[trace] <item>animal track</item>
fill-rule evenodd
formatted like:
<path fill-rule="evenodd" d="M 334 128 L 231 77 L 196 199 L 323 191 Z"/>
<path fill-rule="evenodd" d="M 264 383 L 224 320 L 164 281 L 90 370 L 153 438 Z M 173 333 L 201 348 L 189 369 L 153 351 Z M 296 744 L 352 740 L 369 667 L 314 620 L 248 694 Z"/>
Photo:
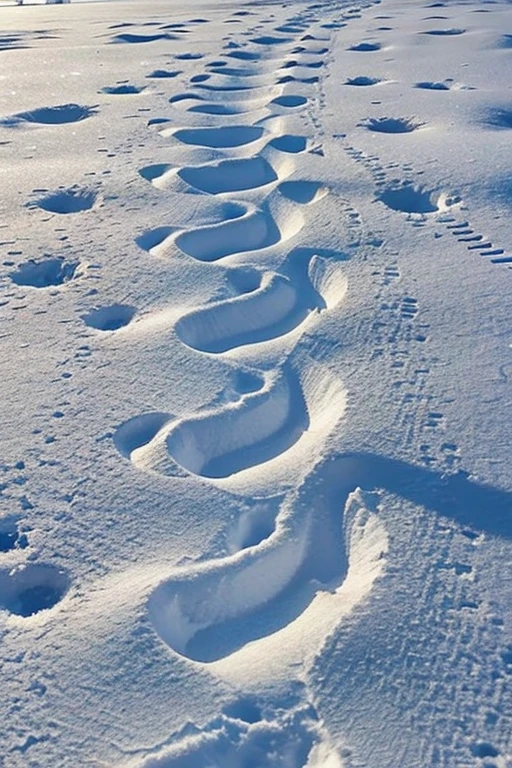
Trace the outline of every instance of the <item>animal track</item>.
<path fill-rule="evenodd" d="M 459 242 L 468 243 L 467 248 L 471 251 L 477 251 L 481 256 L 488 257 L 492 263 L 501 264 L 512 264 L 512 255 L 505 253 L 504 249 L 495 247 L 491 241 L 486 239 L 483 235 L 478 233 L 470 226 L 469 222 L 465 220 L 458 222 L 452 216 L 443 217 L 442 222 L 446 224 L 449 231 L 457 238 Z"/>
<path fill-rule="evenodd" d="M 68 590 L 70 585 L 69 578 L 64 571 L 52 565 L 39 563 L 29 563 L 9 571 L 0 570 L 0 608 L 16 615 L 27 618 L 41 611 L 51 608 L 59 602 Z"/>
<path fill-rule="evenodd" d="M 42 261 L 30 260 L 21 264 L 15 271 L 10 273 L 10 279 L 18 285 L 39 288 L 61 285 L 78 277 L 79 262 L 66 261 L 62 258 L 48 258 Z"/>
<path fill-rule="evenodd" d="M 73 214 L 85 211 L 93 208 L 98 198 L 97 192 L 91 189 L 76 187 L 77 186 L 57 191 L 43 197 L 36 201 L 37 206 L 49 212 L 60 214 Z"/>

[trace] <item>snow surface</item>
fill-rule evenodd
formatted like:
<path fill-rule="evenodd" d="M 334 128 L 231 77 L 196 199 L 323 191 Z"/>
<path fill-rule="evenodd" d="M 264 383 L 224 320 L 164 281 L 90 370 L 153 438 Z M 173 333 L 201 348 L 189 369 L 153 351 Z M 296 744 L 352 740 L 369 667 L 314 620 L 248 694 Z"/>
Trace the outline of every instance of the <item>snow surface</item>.
<path fill-rule="evenodd" d="M 0 332 L 3 406 L 0 495 L 0 763 L 1 767 L 242 768 L 508 768 L 512 765 L 512 477 L 510 473 L 512 352 L 512 98 L 510 94 L 512 7 L 509 2 L 408 0 L 235 3 L 207 0 L 118 0 L 42 7 L 2 7 L 0 29 Z"/>

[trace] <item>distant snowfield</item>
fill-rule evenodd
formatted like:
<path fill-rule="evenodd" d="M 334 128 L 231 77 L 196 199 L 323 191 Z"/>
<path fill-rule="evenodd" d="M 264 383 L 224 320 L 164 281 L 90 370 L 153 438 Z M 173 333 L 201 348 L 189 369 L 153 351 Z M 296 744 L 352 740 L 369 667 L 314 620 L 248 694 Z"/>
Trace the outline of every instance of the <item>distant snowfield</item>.
<path fill-rule="evenodd" d="M 512 479 L 510 467 L 512 424 L 512 96 L 512 7 L 508 2 L 342 1 L 239 4 L 158 0 L 75 3 L 67 5 L 0 9 L 0 332 L 3 404 L 0 495 L 1 765 L 139 768 L 510 768 L 512 764 Z"/>

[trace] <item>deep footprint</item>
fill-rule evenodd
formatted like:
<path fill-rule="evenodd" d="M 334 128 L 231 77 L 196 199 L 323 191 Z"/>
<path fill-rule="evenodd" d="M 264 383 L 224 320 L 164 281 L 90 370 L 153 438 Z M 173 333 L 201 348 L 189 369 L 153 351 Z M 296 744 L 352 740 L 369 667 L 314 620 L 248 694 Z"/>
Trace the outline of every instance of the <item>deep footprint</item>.
<path fill-rule="evenodd" d="M 370 118 L 363 123 L 362 124 L 368 129 L 377 132 L 391 134 L 398 134 L 409 133 L 419 129 L 425 124 L 410 118 L 398 118 L 382 117 L 380 118 Z"/>
<path fill-rule="evenodd" d="M 241 253 L 263 249 L 287 240 L 296 234 L 302 228 L 304 221 L 299 211 L 287 214 L 281 222 L 280 217 L 275 218 L 266 208 L 260 209 L 247 207 L 242 215 L 227 221 L 220 222 L 214 225 L 201 227 L 182 233 L 176 237 L 176 245 L 186 254 L 201 261 L 213 262 L 226 257 Z"/>
<path fill-rule="evenodd" d="M 299 327 L 312 311 L 330 308 L 343 299 L 347 288 L 347 282 L 338 264 L 327 265 L 324 259 L 314 256 L 309 264 L 309 258 L 286 265 L 283 274 L 269 273 L 260 274 L 256 286 L 250 291 L 245 291 L 239 296 L 204 307 L 186 315 L 178 322 L 175 328 L 180 339 L 189 346 L 200 351 L 217 354 L 248 345 L 256 344 L 282 336 Z"/>
<path fill-rule="evenodd" d="M 243 146 L 256 141 L 262 137 L 264 133 L 264 128 L 256 126 L 227 126 L 223 127 L 215 127 L 180 129 L 170 134 L 183 143 L 198 146 L 202 146 L 212 148 L 233 148 Z M 167 131 L 163 130 L 162 134 L 167 136 Z"/>
<path fill-rule="evenodd" d="M 69 578 L 63 570 L 48 564 L 30 563 L 11 571 L 0 571 L 0 608 L 16 615 L 26 618 L 45 610 L 50 609 L 59 602 L 68 590 L 70 585 Z"/>
<path fill-rule="evenodd" d="M 97 330 L 104 331 L 115 331 L 129 324 L 133 318 L 136 311 L 134 307 L 127 305 L 116 304 L 97 308 L 90 311 L 86 314 L 82 315 L 82 319 L 86 325 Z"/>
<path fill-rule="evenodd" d="M 60 214 L 73 214 L 89 210 L 94 206 L 98 196 L 94 190 L 75 187 L 60 190 L 43 197 L 36 201 L 37 206 L 49 212 Z"/>
<path fill-rule="evenodd" d="M 41 261 L 30 260 L 20 265 L 16 271 L 10 273 L 10 279 L 19 286 L 28 286 L 36 288 L 44 288 L 61 285 L 74 279 L 77 275 L 77 271 L 79 266 L 79 262 L 68 262 L 61 258 L 51 258 Z"/>
<path fill-rule="evenodd" d="M 16 114 L 0 121 L 1 124 L 8 125 L 15 125 L 21 122 L 25 122 L 46 125 L 55 125 L 71 123 L 82 121 L 95 114 L 96 110 L 91 107 L 71 103 L 52 107 L 46 107 Z"/>

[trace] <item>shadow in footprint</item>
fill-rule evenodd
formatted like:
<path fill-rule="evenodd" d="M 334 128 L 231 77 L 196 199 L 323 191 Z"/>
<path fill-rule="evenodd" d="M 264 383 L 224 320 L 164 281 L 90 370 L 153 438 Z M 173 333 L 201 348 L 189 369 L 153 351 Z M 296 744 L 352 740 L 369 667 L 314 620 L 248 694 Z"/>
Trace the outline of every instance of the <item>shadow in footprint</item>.
<path fill-rule="evenodd" d="M 426 81 L 420 81 L 415 84 L 415 88 L 422 89 L 438 91 L 450 91 L 450 86 L 446 82 Z"/>
<path fill-rule="evenodd" d="M 97 194 L 94 190 L 76 187 L 69 188 L 57 191 L 37 200 L 35 204 L 39 207 L 49 212 L 60 214 L 74 214 L 92 209 L 97 199 Z"/>
<path fill-rule="evenodd" d="M 308 143 L 307 137 L 288 134 L 284 134 L 273 139 L 269 143 L 269 145 L 280 151 L 295 154 L 306 151 Z"/>
<path fill-rule="evenodd" d="M 171 79 L 176 77 L 181 74 L 181 70 L 168 70 L 156 69 L 146 76 L 149 79 Z"/>
<path fill-rule="evenodd" d="M 226 127 L 187 128 L 178 130 L 172 134 L 177 139 L 183 143 L 198 146 L 202 146 L 212 148 L 231 148 L 243 146 L 253 142 L 261 138 L 264 133 L 264 128 L 256 126 L 224 126 Z"/>
<path fill-rule="evenodd" d="M 359 76 L 354 78 L 348 78 L 344 85 L 357 86 L 371 86 L 384 82 L 381 79 L 372 77 L 363 76 Z"/>
<path fill-rule="evenodd" d="M 420 34 L 428 35 L 433 36 L 458 36 L 464 34 L 467 30 L 460 28 L 451 28 L 449 29 L 438 29 L 428 30 L 421 33 Z"/>
<path fill-rule="evenodd" d="M 169 414 L 160 412 L 152 412 L 140 415 L 128 420 L 118 427 L 113 438 L 114 444 L 121 455 L 126 458 L 130 458 L 131 454 L 137 449 L 149 443 L 156 435 L 169 421 L 173 417 Z"/>
<path fill-rule="evenodd" d="M 297 95 L 282 95 L 272 100 L 270 103 L 271 104 L 279 106 L 286 108 L 292 108 L 302 106 L 307 103 L 307 98 L 303 96 Z"/>
<path fill-rule="evenodd" d="M 29 260 L 20 265 L 16 271 L 10 273 L 10 279 L 19 286 L 30 286 L 36 288 L 44 288 L 61 285 L 74 279 L 80 262 L 68 262 L 61 258 L 49 258 L 42 261 Z"/>
<path fill-rule="evenodd" d="M 97 330 L 104 331 L 114 331 L 129 324 L 135 315 L 136 309 L 132 306 L 120 304 L 114 304 L 112 305 L 96 308 L 81 316 L 86 325 Z"/>
<path fill-rule="evenodd" d="M 0 571 L 0 608 L 16 615 L 27 618 L 44 610 L 50 609 L 60 601 L 70 587 L 69 577 L 64 571 L 52 565 L 39 563 L 32 563 L 11 571 Z"/>
<path fill-rule="evenodd" d="M 25 549 L 28 545 L 28 539 L 26 534 L 20 532 L 17 519 L 13 517 L 8 517 L 0 519 L 0 553 L 6 553 L 15 549 Z"/>
<path fill-rule="evenodd" d="M 145 90 L 145 86 L 137 86 L 130 84 L 121 84 L 114 86 L 106 86 L 102 88 L 100 92 L 111 95 L 129 95 L 140 94 Z"/>
<path fill-rule="evenodd" d="M 411 214 L 424 214 L 435 213 L 461 203 L 461 199 L 459 195 L 455 194 L 449 194 L 435 190 L 430 190 L 420 186 L 415 186 L 411 183 L 404 183 L 399 185 L 387 187 L 379 192 L 378 199 L 393 210 Z"/>
<path fill-rule="evenodd" d="M 412 132 L 420 128 L 425 124 L 410 118 L 399 118 L 382 117 L 378 118 L 370 118 L 363 122 L 361 125 L 372 131 L 390 134 L 400 134 Z"/>
<path fill-rule="evenodd" d="M 335 590 L 345 579 L 348 565 L 345 525 L 340 525 L 340 510 L 344 509 L 347 516 L 349 495 L 357 489 L 383 489 L 457 522 L 468 536 L 475 539 L 475 531 L 484 531 L 492 535 L 512 537 L 512 522 L 510 516 L 512 493 L 473 482 L 464 472 L 448 475 L 375 454 L 359 453 L 330 457 L 317 466 L 293 503 L 295 524 L 303 533 L 298 539 L 284 533 L 278 545 L 270 540 L 246 554 L 243 561 L 239 558 L 218 561 L 203 571 L 164 583 L 157 588 L 150 599 L 150 615 L 160 636 L 173 648 L 186 657 L 205 663 L 225 658 L 248 643 L 276 632 L 289 624 L 302 614 L 322 587 Z M 266 600 L 259 592 L 254 605 L 248 607 L 247 583 L 255 580 L 269 592 Z M 308 529 L 302 516 L 315 503 L 315 524 Z M 362 490 L 365 505 L 372 504 L 372 495 Z M 209 599 L 207 605 L 199 597 L 204 594 L 204 589 L 208 589 Z M 271 582 L 264 576 L 270 572 L 273 576 Z M 201 628 L 194 631 L 194 620 Z M 226 594 L 230 595 L 231 602 L 226 603 Z"/>
<path fill-rule="evenodd" d="M 377 42 L 363 42 L 352 46 L 347 50 L 358 52 L 368 52 L 377 51 L 382 48 L 381 44 Z"/>
<path fill-rule="evenodd" d="M 509 130 L 512 129 L 512 109 L 508 108 L 496 108 L 489 110 L 483 122 L 492 128 Z"/>
<path fill-rule="evenodd" d="M 0 123 L 7 126 L 16 125 L 22 122 L 32 123 L 44 125 L 55 125 L 73 123 L 85 120 L 96 113 L 95 108 L 72 103 L 50 107 L 45 107 L 24 112 L 2 119 Z"/>

